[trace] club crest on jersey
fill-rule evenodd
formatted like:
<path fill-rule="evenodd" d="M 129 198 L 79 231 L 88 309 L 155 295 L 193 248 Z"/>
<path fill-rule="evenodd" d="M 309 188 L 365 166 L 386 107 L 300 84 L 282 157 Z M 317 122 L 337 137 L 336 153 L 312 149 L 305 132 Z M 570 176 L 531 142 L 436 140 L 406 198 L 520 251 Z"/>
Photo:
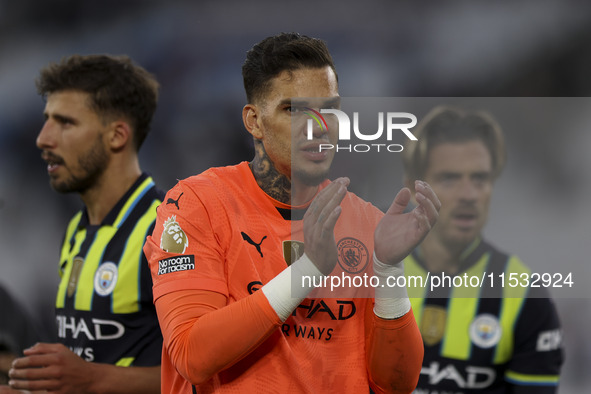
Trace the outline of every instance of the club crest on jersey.
<path fill-rule="evenodd" d="M 338 257 L 338 262 L 342 269 L 347 272 L 353 274 L 357 274 L 364 271 L 369 261 L 369 255 L 367 247 L 360 241 L 351 237 L 347 237 L 340 240 L 337 245 Z"/>
<path fill-rule="evenodd" d="M 94 281 L 94 288 L 96 293 L 102 296 L 106 296 L 112 293 L 115 287 L 117 281 L 118 275 L 118 269 L 116 265 L 112 262 L 105 262 L 99 266 L 95 274 Z"/>
<path fill-rule="evenodd" d="M 185 233 L 179 224 L 176 220 L 176 216 L 174 214 L 163 223 L 164 229 L 161 236 L 161 240 L 160 247 L 165 251 L 171 253 L 176 253 L 181 254 L 185 251 L 188 246 L 188 239 Z"/>
<path fill-rule="evenodd" d="M 491 314 L 481 314 L 474 319 L 470 326 L 470 338 L 475 345 L 481 348 L 489 348 L 495 346 L 501 338 L 502 330 L 497 317 Z"/>
<path fill-rule="evenodd" d="M 291 240 L 287 240 L 282 242 L 283 248 L 283 255 L 286 262 L 289 267 L 293 262 L 294 262 L 300 258 L 304 253 L 304 243 L 300 241 Z"/>
<path fill-rule="evenodd" d="M 428 346 L 432 346 L 438 344 L 443 338 L 445 330 L 447 317 L 447 313 L 445 307 L 434 305 L 426 305 L 423 310 L 421 321 L 419 329 L 425 345 Z"/>

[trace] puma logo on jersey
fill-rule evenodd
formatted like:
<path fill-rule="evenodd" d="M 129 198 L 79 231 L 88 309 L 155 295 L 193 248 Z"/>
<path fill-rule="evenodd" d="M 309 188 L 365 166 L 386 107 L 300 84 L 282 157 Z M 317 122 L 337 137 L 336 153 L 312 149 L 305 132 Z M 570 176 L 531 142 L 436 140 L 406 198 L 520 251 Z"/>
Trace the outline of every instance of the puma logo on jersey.
<path fill-rule="evenodd" d="M 167 203 L 166 201 L 167 206 L 169 204 L 174 204 L 177 208 L 178 211 L 180 209 L 178 203 L 181 197 L 184 193 L 183 191 L 176 200 L 172 199 L 173 198 L 168 198 Z"/>
<path fill-rule="evenodd" d="M 263 256 L 263 254 L 261 250 L 261 245 L 263 241 L 267 238 L 267 236 L 263 236 L 263 237 L 259 243 L 254 242 L 250 237 L 249 235 L 244 232 L 241 232 L 242 237 L 245 241 L 254 246 L 262 258 Z"/>

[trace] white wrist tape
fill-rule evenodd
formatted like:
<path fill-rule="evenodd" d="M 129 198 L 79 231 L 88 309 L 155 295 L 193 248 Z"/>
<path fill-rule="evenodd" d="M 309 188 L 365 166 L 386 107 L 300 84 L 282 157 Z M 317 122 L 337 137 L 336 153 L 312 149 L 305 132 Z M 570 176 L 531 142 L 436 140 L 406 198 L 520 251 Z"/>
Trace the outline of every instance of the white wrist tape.
<path fill-rule="evenodd" d="M 304 252 L 302 256 L 261 288 L 271 305 L 283 323 L 290 316 L 293 311 L 307 296 L 313 287 L 309 286 L 303 286 L 302 277 L 315 277 L 322 278 L 324 276 Z M 321 283 L 318 281 L 311 280 L 312 283 Z"/>
<path fill-rule="evenodd" d="M 411 307 L 407 292 L 406 286 L 398 287 L 397 277 L 404 276 L 404 266 L 403 262 L 393 265 L 384 264 L 378 260 L 374 252 L 373 258 L 374 266 L 374 273 L 379 279 L 379 284 L 375 291 L 375 296 L 374 313 L 379 317 L 386 319 L 394 319 L 402 316 L 409 312 Z"/>

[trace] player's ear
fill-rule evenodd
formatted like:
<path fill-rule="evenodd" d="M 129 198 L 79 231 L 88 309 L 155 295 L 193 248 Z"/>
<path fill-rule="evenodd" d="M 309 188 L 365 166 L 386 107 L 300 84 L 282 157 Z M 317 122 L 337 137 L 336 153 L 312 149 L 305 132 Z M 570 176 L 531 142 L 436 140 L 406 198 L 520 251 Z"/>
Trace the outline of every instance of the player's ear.
<path fill-rule="evenodd" d="M 110 123 L 109 145 L 113 150 L 118 151 L 122 150 L 127 144 L 130 144 L 133 137 L 133 133 L 131 127 L 128 122 L 121 120 L 116 120 Z"/>
<path fill-rule="evenodd" d="M 255 138 L 261 140 L 263 136 L 261 125 L 261 121 L 259 108 L 253 104 L 248 104 L 243 107 L 242 116 L 245 127 L 250 134 Z"/>

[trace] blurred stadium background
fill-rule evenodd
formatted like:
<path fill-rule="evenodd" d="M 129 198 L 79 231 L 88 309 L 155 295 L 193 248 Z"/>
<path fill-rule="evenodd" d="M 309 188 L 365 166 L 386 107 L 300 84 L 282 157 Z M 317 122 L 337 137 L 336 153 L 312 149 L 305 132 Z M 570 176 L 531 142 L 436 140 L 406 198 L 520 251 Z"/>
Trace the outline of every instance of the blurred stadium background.
<path fill-rule="evenodd" d="M 160 187 L 168 190 L 177 180 L 199 172 L 211 166 L 229 164 L 252 158 L 250 139 L 241 123 L 241 108 L 245 101 L 240 71 L 245 52 L 258 40 L 281 31 L 295 31 L 327 40 L 339 72 L 341 95 L 352 97 L 474 97 L 491 96 L 586 97 L 591 90 L 591 3 L 575 1 L 499 1 L 479 2 L 303 1 L 289 5 L 269 0 L 238 1 L 122 0 L 85 1 L 71 0 L 0 0 L 0 284 L 9 289 L 48 331 L 53 323 L 53 299 L 57 283 L 57 260 L 59 243 L 69 216 L 81 206 L 77 196 L 59 196 L 49 188 L 45 167 L 34 142 L 42 123 L 43 101 L 37 96 L 34 81 L 40 68 L 67 55 L 97 53 L 126 54 L 155 74 L 161 83 L 161 98 L 151 133 L 141 154 L 143 168 L 153 174 Z M 509 164 L 495 191 L 487 237 L 507 251 L 517 254 L 538 271 L 550 272 L 565 264 L 589 266 L 591 217 L 587 196 L 591 193 L 590 123 L 581 122 L 567 128 L 558 120 L 549 129 L 531 114 L 521 121 L 532 126 L 507 130 Z M 560 393 L 582 393 L 590 386 L 591 344 L 587 330 L 591 323 L 591 303 L 588 297 L 558 299 L 567 352 Z M 591 273 L 574 278 L 585 287 L 591 279 Z"/>

